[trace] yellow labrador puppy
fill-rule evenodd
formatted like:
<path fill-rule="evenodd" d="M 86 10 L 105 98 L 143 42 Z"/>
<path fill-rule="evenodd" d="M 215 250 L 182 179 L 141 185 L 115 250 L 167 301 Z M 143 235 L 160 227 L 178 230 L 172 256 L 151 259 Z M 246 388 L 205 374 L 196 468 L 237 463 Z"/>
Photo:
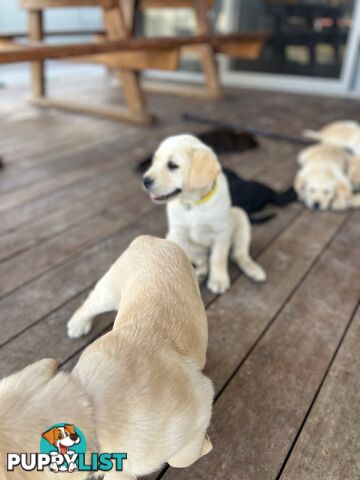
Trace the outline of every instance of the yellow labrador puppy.
<path fill-rule="evenodd" d="M 324 144 L 334 146 L 346 150 L 348 154 L 347 165 L 347 175 L 353 187 L 356 188 L 360 188 L 360 126 L 357 122 L 351 121 L 337 121 L 327 125 L 318 131 L 308 130 L 303 131 L 304 135 L 320 142 Z"/>
<path fill-rule="evenodd" d="M 299 197 L 305 204 L 308 208 L 316 210 L 325 210 L 330 209 L 340 211 L 352 207 L 359 207 L 359 195 L 353 195 L 351 183 L 346 173 L 348 162 L 348 155 L 342 150 L 333 146 L 323 144 L 319 144 L 305 149 L 299 154 L 298 162 L 301 167 L 295 178 L 294 187 Z"/>
<path fill-rule="evenodd" d="M 94 315 L 113 309 L 118 309 L 113 330 L 86 347 L 72 373 L 57 373 L 55 360 L 42 360 L 0 382 L 0 468 L 4 469 L 4 452 L 38 452 L 41 433 L 57 422 L 65 420 L 79 427 L 87 439 L 89 452 L 126 452 L 128 457 L 124 464 L 124 472 L 110 472 L 105 474 L 105 480 L 132 480 L 155 471 L 166 462 L 175 467 L 186 467 L 211 450 L 211 444 L 206 434 L 211 415 L 213 395 L 213 384 L 202 372 L 205 364 L 207 344 L 207 319 L 192 266 L 181 249 L 172 242 L 151 237 L 138 237 L 99 282 L 85 302 L 69 322 L 68 330 L 70 337 L 77 337 L 90 331 Z M 42 480 L 66 478 L 49 471 L 12 474 L 11 478 Z M 73 480 L 83 480 L 85 474 L 75 471 L 70 475 Z"/>
<path fill-rule="evenodd" d="M 263 281 L 267 278 L 264 270 L 252 260 L 249 254 L 251 235 L 250 223 L 246 214 L 242 209 L 232 207 L 228 184 L 217 158 L 213 151 L 194 136 L 188 135 L 177 135 L 169 138 L 162 142 L 154 156 L 152 165 L 143 178 L 143 183 L 153 201 L 157 203 L 167 202 L 168 232 L 167 237 L 182 247 L 195 267 L 199 279 L 208 275 L 207 287 L 214 293 L 224 293 L 229 287 L 228 258 L 231 248 L 234 259 L 245 274 L 255 281 Z"/>
<path fill-rule="evenodd" d="M 355 153 L 360 154 L 360 126 L 357 122 L 351 121 L 336 121 L 325 126 L 318 131 L 310 130 L 304 130 L 303 134 L 307 137 L 326 144 L 341 148 L 349 149 Z"/>

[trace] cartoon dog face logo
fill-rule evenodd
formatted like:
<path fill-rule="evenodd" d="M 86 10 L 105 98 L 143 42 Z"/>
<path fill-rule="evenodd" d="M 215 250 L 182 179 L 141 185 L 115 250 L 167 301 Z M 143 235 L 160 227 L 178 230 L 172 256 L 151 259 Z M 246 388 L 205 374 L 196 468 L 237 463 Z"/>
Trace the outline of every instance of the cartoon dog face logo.
<path fill-rule="evenodd" d="M 42 435 L 50 444 L 55 446 L 58 450 L 58 452 L 64 455 L 68 452 L 69 447 L 79 443 L 80 439 L 79 435 L 75 432 L 75 425 L 65 424 L 64 427 L 55 427 L 47 431 Z"/>
<path fill-rule="evenodd" d="M 71 424 L 64 424 L 64 426 L 56 426 L 43 433 L 42 436 L 48 443 L 56 448 L 59 454 L 63 455 L 75 453 L 69 449 L 77 444 L 79 444 L 81 440 L 75 429 L 75 425 Z M 76 468 L 75 464 L 71 463 L 66 470 L 72 472 Z M 58 471 L 58 468 L 56 464 L 51 464 L 50 468 L 55 471 Z"/>

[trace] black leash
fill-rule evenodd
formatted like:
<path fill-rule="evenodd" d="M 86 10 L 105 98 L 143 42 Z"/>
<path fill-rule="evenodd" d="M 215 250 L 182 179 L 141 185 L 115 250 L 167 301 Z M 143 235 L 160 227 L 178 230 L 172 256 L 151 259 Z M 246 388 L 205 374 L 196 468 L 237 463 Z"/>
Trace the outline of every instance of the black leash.
<path fill-rule="evenodd" d="M 191 113 L 186 112 L 181 115 L 183 120 L 215 126 L 219 128 L 225 128 L 235 130 L 241 130 L 247 133 L 251 134 L 288 142 L 299 145 L 306 146 L 312 145 L 316 142 L 314 140 L 291 136 L 269 131 L 259 129 L 245 126 L 236 122 L 232 123 L 222 121 L 208 118 L 196 115 Z"/>

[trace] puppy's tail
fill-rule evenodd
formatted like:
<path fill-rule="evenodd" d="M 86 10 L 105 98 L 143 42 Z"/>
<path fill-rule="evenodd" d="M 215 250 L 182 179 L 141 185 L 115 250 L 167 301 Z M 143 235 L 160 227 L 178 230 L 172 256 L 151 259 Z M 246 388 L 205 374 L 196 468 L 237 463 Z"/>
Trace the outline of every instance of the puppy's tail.
<path fill-rule="evenodd" d="M 309 129 L 306 129 L 302 131 L 302 135 L 307 138 L 318 141 L 322 140 L 321 139 L 321 133 L 318 131 L 313 130 Z"/>
<path fill-rule="evenodd" d="M 274 191 L 273 194 L 272 199 L 272 203 L 277 206 L 282 207 L 287 205 L 297 200 L 297 195 L 293 187 L 291 186 L 290 188 L 283 192 L 279 193 Z"/>
<path fill-rule="evenodd" d="M 251 224 L 260 224 L 265 223 L 271 220 L 276 217 L 276 214 L 274 213 L 266 215 L 265 215 L 261 217 L 255 217 L 251 215 L 249 215 L 249 219 Z"/>

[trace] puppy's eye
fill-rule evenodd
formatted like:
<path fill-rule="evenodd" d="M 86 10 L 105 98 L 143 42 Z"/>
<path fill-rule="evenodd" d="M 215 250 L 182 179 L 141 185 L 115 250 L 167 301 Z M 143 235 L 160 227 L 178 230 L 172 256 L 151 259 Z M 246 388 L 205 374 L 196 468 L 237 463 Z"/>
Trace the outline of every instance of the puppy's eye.
<path fill-rule="evenodd" d="M 60 433 L 59 432 L 58 438 L 61 439 L 62 438 L 62 434 Z"/>
<path fill-rule="evenodd" d="M 169 170 L 172 171 L 173 171 L 179 168 L 179 166 L 175 163 L 173 161 L 169 161 L 167 165 Z"/>

